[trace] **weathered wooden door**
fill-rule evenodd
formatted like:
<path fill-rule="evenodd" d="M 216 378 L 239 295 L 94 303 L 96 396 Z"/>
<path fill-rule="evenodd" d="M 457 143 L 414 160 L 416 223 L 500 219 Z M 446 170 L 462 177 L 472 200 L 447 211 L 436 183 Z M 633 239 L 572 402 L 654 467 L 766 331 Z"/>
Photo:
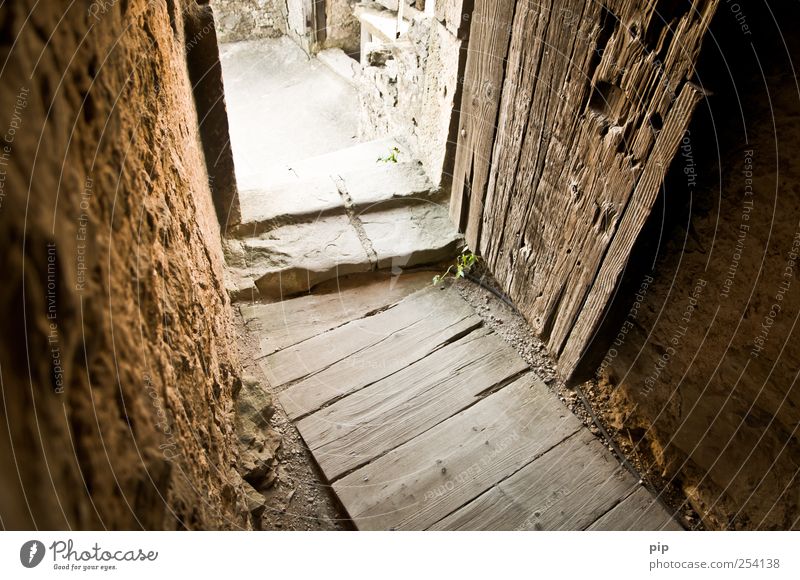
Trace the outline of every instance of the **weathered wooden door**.
<path fill-rule="evenodd" d="M 465 48 L 468 52 L 464 73 L 458 137 L 453 176 L 453 185 L 451 201 L 451 218 L 466 235 L 469 246 L 476 251 L 478 247 L 483 206 L 489 176 L 490 162 L 496 130 L 497 117 L 513 18 L 515 0 L 476 0 L 471 18 L 470 38 Z"/>
<path fill-rule="evenodd" d="M 701 42 L 720 0 L 671 1 L 608 0 L 476 1 L 465 74 L 450 215 L 464 233 L 471 248 L 480 251 L 496 278 L 558 360 L 562 377 L 577 380 L 576 371 L 596 333 L 620 281 L 632 249 L 655 202 L 665 176 L 703 92 L 691 81 Z"/>

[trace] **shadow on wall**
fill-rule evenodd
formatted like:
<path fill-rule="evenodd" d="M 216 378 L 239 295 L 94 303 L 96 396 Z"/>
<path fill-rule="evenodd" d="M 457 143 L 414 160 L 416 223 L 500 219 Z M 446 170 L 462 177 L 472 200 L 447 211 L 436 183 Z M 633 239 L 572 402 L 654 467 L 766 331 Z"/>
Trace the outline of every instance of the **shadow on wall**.
<path fill-rule="evenodd" d="M 312 53 L 329 48 L 339 48 L 352 57 L 358 59 L 360 44 L 360 25 L 353 12 L 356 0 L 211 0 L 215 15 L 219 41 L 225 43 L 270 38 L 289 35 L 305 50 Z"/>
<path fill-rule="evenodd" d="M 613 343 L 603 360 L 592 361 L 609 391 L 611 411 L 605 419 L 638 442 L 639 449 L 666 478 L 681 486 L 707 526 L 720 529 L 797 529 L 800 525 L 800 436 L 800 387 L 796 386 L 800 357 L 797 323 L 800 312 L 800 162 L 795 153 L 800 143 L 800 96 L 795 75 L 800 42 L 783 28 L 800 17 L 797 4 L 770 6 L 774 14 L 761 5 L 721 5 L 705 41 L 695 80 L 710 94 L 684 136 L 655 212 L 627 269 L 623 286 L 599 335 Z"/>
<path fill-rule="evenodd" d="M 247 528 L 240 478 L 232 472 L 236 441 L 230 425 L 239 366 L 231 341 L 230 313 L 222 281 L 220 234 L 214 213 L 185 59 L 186 38 L 182 16 L 186 3 L 136 0 L 63 9 L 59 3 L 22 0 L 0 6 L 0 53 L 5 64 L 0 81 L 0 226 L 3 238 L 0 266 L 5 276 L 0 295 L 5 320 L 0 333 L 0 413 L 7 424 L 0 427 L 0 512 L 4 529 L 112 529 Z"/>

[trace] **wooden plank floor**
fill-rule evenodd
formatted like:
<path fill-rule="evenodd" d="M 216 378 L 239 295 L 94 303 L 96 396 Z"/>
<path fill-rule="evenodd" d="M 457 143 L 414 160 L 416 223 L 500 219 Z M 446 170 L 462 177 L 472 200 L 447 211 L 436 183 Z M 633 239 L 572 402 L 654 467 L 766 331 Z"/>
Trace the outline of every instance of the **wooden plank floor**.
<path fill-rule="evenodd" d="M 294 299 L 279 305 L 248 306 L 243 313 L 265 346 L 259 362 L 280 394 L 278 400 L 294 423 L 356 528 L 364 530 L 681 530 L 670 514 L 567 409 L 505 341 L 488 330 L 456 290 L 422 286 L 419 274 L 401 282 L 384 278 L 367 283 L 345 285 L 333 293 Z M 269 318 L 281 309 L 283 325 Z"/>

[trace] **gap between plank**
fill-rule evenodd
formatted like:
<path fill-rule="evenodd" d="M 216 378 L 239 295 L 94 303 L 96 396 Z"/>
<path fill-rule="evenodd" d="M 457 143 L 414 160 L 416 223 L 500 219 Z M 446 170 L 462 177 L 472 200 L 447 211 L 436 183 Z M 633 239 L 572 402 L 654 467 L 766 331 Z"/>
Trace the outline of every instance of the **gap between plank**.
<path fill-rule="evenodd" d="M 413 365 L 418 363 L 445 347 L 450 345 L 466 337 L 484 327 L 483 321 L 479 321 L 476 325 L 470 327 L 461 332 L 454 335 L 436 347 L 421 358 L 413 361 L 398 369 L 384 376 L 366 384 L 353 391 L 335 396 L 317 408 L 304 413 L 293 418 L 291 422 L 297 422 L 310 416 L 353 394 L 391 377 Z M 298 384 L 308 378 L 315 376 L 327 369 L 323 369 L 318 372 L 298 380 L 290 385 L 290 387 Z M 447 326 L 441 331 L 445 331 L 466 319 L 466 318 Z M 365 348 L 370 348 L 379 344 L 392 337 L 388 336 L 379 342 Z M 349 358 L 349 356 L 331 365 L 332 366 Z M 411 328 L 416 324 L 423 321 L 418 321 L 406 328 Z"/>
<path fill-rule="evenodd" d="M 511 473 L 457 507 L 445 515 L 428 525 L 425 529 L 429 529 L 448 517 L 477 500 L 493 489 L 498 487 L 502 483 L 530 465 L 570 439 L 575 438 L 582 430 L 583 426 L 581 423 L 575 430 L 553 445 L 534 456 L 527 462 Z M 498 488 L 498 492 L 505 495 L 503 491 Z"/>
<path fill-rule="evenodd" d="M 381 458 L 392 451 L 407 444 L 457 415 L 469 409 L 487 398 L 479 393 L 474 396 L 474 400 L 467 405 L 457 410 L 437 423 L 418 433 L 408 440 L 388 449 L 360 464 L 340 474 L 332 479 L 328 480 L 331 485 L 345 477 Z M 527 373 L 532 372 L 528 366 L 526 369 L 517 373 L 513 376 L 502 380 L 482 392 L 483 393 L 494 388 L 493 393 L 497 392 L 519 379 Z M 314 455 L 313 450 L 307 445 L 313 457 Z"/>

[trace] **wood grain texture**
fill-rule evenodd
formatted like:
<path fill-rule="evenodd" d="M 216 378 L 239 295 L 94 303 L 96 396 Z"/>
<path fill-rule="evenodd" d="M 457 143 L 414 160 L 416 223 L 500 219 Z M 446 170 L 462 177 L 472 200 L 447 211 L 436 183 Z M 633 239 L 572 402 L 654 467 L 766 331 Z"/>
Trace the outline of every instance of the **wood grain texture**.
<path fill-rule="evenodd" d="M 527 365 L 508 344 L 498 337 L 481 329 L 437 351 L 420 361 L 380 381 L 360 390 L 305 418 L 297 423 L 298 430 L 329 481 L 333 481 L 344 474 L 401 445 L 476 402 L 480 394 L 504 382 L 525 370 Z"/>
<path fill-rule="evenodd" d="M 294 421 L 319 409 L 324 405 L 378 381 L 416 362 L 445 345 L 465 335 L 482 325 L 482 320 L 465 301 L 460 300 L 444 305 L 432 318 L 421 318 L 409 326 L 384 336 L 382 340 L 355 353 L 289 388 L 279 395 L 279 400 L 290 419 Z M 347 333 L 339 333 L 331 340 L 348 341 Z M 356 327 L 351 331 L 362 332 Z"/>
<path fill-rule="evenodd" d="M 482 320 L 456 290 L 429 287 L 409 295 L 391 307 L 348 322 L 263 358 L 274 379 L 288 386 L 278 395 L 327 480 L 357 527 L 362 530 L 485 529 L 581 529 L 587 526 L 669 528 L 672 524 L 612 456 L 532 371 L 509 344 L 482 324 Z M 301 318 L 309 316 L 298 301 L 292 315 Z M 367 287 L 364 294 L 373 307 L 376 288 Z M 326 324 L 343 320 L 337 315 L 323 318 Z M 352 310 L 361 312 L 368 306 L 359 304 Z M 615 509 L 635 491 L 639 493 Z"/>
<path fill-rule="evenodd" d="M 591 531 L 684 531 L 663 505 L 649 492 L 645 488 L 641 487 L 587 528 Z"/>
<path fill-rule="evenodd" d="M 452 199 L 454 218 L 469 217 L 463 225 L 471 242 L 479 239 L 479 248 L 494 275 L 553 353 L 560 356 L 560 375 L 570 380 L 616 288 L 624 265 L 650 211 L 685 129 L 702 94 L 689 83 L 702 41 L 719 0 L 673 3 L 620 0 L 599 3 L 576 0 L 545 1 L 538 3 L 516 1 L 491 159 L 491 166 L 480 227 L 476 227 L 472 213 L 455 206 L 471 178 L 479 177 L 479 165 L 468 161 L 473 144 L 469 133 L 463 138 Z M 467 69 L 464 86 L 478 85 L 489 72 L 474 62 Z M 483 28 L 473 24 L 473 31 L 480 42 Z M 503 32 L 495 32 L 496 41 L 502 45 Z M 461 115 L 466 127 L 472 116 Z"/>
<path fill-rule="evenodd" d="M 353 277 L 349 279 L 337 280 L 335 284 L 327 284 L 321 291 L 315 290 L 312 294 L 275 303 L 242 305 L 240 309 L 247 329 L 261 335 L 260 350 L 262 356 L 266 356 L 357 319 L 393 305 L 412 293 L 429 286 L 434 272 L 413 272 L 396 277 L 380 274 L 370 275 L 374 280 L 365 281 L 364 277 Z"/>
<path fill-rule="evenodd" d="M 498 109 L 510 37 L 510 30 L 516 0 L 476 0 L 472 15 L 467 57 L 464 77 L 468 80 L 463 87 L 451 201 L 451 219 L 463 229 L 469 246 L 477 251 L 485 193 L 489 176 L 490 161 L 495 135 Z M 462 211 L 462 203 L 468 203 L 467 213 Z M 460 223 L 463 214 L 467 216 L 467 223 Z"/>
<path fill-rule="evenodd" d="M 336 482 L 334 490 L 359 530 L 425 529 L 510 475 L 583 427 L 576 417 L 554 397 L 536 375 L 529 372 L 518 380 L 403 445 Z"/>
<path fill-rule="evenodd" d="M 414 294 L 393 307 L 372 316 L 352 321 L 329 332 L 321 334 L 261 359 L 259 363 L 270 383 L 275 387 L 290 383 L 314 374 L 358 352 L 385 340 L 387 336 L 412 326 L 429 317 L 437 314 L 444 309 L 453 309 L 459 304 L 467 305 L 455 290 L 441 290 L 437 288 L 429 287 Z"/>
<path fill-rule="evenodd" d="M 631 251 L 655 203 L 668 166 L 675 153 L 686 130 L 693 110 L 702 97 L 701 91 L 693 85 L 685 84 L 650 155 L 650 160 L 625 211 L 593 282 L 591 290 L 582 304 L 582 310 L 574 325 L 561 327 L 559 336 L 568 337 L 558 364 L 563 376 L 570 376 L 578 364 L 585 350 L 589 345 L 607 307 L 622 277 Z"/>
<path fill-rule="evenodd" d="M 633 492 L 637 485 L 636 481 L 586 429 L 561 443 L 533 462 L 432 527 L 437 530 L 582 530 Z"/>

